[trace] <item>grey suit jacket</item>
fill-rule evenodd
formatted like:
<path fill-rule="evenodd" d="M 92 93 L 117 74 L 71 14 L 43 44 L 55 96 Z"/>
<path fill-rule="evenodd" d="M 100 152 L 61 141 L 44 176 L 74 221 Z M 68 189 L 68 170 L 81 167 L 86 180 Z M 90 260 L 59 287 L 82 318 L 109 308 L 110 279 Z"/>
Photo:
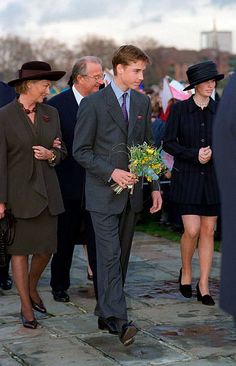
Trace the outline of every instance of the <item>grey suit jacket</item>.
<path fill-rule="evenodd" d="M 0 109 L 0 202 L 6 203 L 7 207 L 11 209 L 15 217 L 22 218 L 37 217 L 47 206 L 52 215 L 56 215 L 64 211 L 59 185 L 55 170 L 48 162 L 35 159 L 33 153 L 32 146 L 37 145 L 41 145 L 48 149 L 52 148 L 53 140 L 57 137 L 61 137 L 60 127 L 58 113 L 56 109 L 45 104 L 39 104 L 36 114 L 38 123 L 37 133 L 34 133 L 26 116 L 18 103 L 15 99 L 13 102 Z M 54 149 L 57 157 L 55 163 L 59 163 L 62 157 L 66 156 L 66 151 L 63 144 L 61 149 Z"/>
<path fill-rule="evenodd" d="M 127 190 L 123 190 L 120 195 L 116 195 L 108 184 L 108 181 L 112 173 L 115 168 L 123 169 L 128 171 L 129 158 L 127 146 L 141 144 L 145 141 L 148 143 L 153 144 L 151 128 L 151 107 L 149 98 L 133 90 L 131 92 L 129 127 L 125 121 L 120 106 L 114 93 L 110 85 L 102 90 L 83 99 L 81 102 L 78 112 L 73 145 L 73 153 L 75 160 L 79 162 L 86 170 L 86 209 L 102 213 L 117 214 L 123 211 L 129 196 Z M 131 207 L 135 212 L 139 212 L 142 208 L 143 200 L 142 181 L 135 185 L 134 193 L 130 198 Z"/>

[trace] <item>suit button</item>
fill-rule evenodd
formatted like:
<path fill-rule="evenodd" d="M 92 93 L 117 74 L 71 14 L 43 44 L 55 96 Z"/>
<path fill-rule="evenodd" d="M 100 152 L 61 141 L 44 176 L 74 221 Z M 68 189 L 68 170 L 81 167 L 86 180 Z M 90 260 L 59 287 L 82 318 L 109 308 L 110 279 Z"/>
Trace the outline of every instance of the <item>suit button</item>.
<path fill-rule="evenodd" d="M 201 142 L 205 142 L 205 139 L 201 139 Z"/>
<path fill-rule="evenodd" d="M 205 174 L 202 170 L 200 174 L 203 175 Z"/>
<path fill-rule="evenodd" d="M 201 123 L 201 126 L 204 127 L 205 125 L 205 123 Z"/>

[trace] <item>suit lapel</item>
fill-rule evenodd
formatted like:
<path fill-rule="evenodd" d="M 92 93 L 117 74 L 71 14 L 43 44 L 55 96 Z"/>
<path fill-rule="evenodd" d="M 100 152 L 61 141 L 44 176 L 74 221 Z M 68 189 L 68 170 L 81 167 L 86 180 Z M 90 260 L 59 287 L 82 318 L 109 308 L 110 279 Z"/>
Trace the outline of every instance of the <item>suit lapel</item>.
<path fill-rule="evenodd" d="M 30 125 L 28 124 L 30 123 L 27 119 L 27 117 L 23 112 L 17 100 L 15 100 L 14 102 L 13 100 L 14 106 L 14 113 L 16 116 L 16 120 L 18 121 L 16 129 L 20 139 L 24 141 L 27 134 L 28 137 L 31 141 L 32 145 L 35 144 L 35 136 Z"/>
<path fill-rule="evenodd" d="M 129 137 L 132 133 L 138 118 L 139 108 L 139 106 L 137 98 L 133 90 L 131 90 L 130 99 L 130 107 L 129 122 L 128 135 Z"/>
<path fill-rule="evenodd" d="M 127 127 L 121 108 L 117 99 L 110 85 L 108 85 L 104 90 L 108 111 L 115 123 L 120 127 L 123 132 L 127 135 Z"/>
<path fill-rule="evenodd" d="M 44 132 L 43 129 L 43 123 L 49 123 L 47 122 L 49 118 L 46 114 L 44 116 L 41 106 L 40 102 L 38 105 L 37 116 L 37 123 L 38 139 L 37 144 L 39 144 L 39 140 L 40 142 Z"/>
<path fill-rule="evenodd" d="M 79 107 L 73 92 L 71 88 L 70 90 L 67 90 L 69 91 L 64 93 L 67 93 L 68 103 L 68 104 L 66 102 L 65 104 L 65 108 L 68 108 L 68 105 L 69 103 L 70 107 L 70 112 L 71 116 L 76 116 L 78 111 L 78 107 Z M 76 123 L 76 118 L 74 119 L 75 121 Z"/>

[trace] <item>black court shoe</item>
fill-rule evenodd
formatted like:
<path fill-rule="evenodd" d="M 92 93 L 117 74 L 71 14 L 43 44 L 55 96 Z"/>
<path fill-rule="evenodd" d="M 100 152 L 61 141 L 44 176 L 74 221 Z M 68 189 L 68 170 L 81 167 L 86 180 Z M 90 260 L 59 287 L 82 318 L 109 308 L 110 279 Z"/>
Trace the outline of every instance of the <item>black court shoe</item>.
<path fill-rule="evenodd" d="M 187 284 L 183 285 L 181 284 L 182 274 L 182 267 L 180 270 L 179 277 L 179 281 L 178 279 L 179 285 L 179 290 L 182 295 L 187 298 L 191 298 L 192 296 L 192 288 L 191 284 Z"/>
<path fill-rule="evenodd" d="M 40 298 L 40 302 L 38 303 L 34 302 L 32 298 L 30 298 L 32 306 L 33 309 L 39 312 L 44 314 L 47 313 L 47 310 L 43 303 L 43 302 Z"/>
<path fill-rule="evenodd" d="M 32 321 L 27 320 L 24 316 L 22 312 L 22 310 L 20 314 L 21 318 L 22 324 L 25 328 L 32 329 L 36 329 L 39 323 L 37 321 L 35 317 Z"/>
<path fill-rule="evenodd" d="M 215 303 L 212 297 L 208 294 L 207 294 L 203 296 L 202 295 L 199 288 L 199 282 L 198 282 L 196 287 L 197 293 L 197 300 L 202 302 L 202 304 L 210 306 L 214 306 L 215 304 Z"/>

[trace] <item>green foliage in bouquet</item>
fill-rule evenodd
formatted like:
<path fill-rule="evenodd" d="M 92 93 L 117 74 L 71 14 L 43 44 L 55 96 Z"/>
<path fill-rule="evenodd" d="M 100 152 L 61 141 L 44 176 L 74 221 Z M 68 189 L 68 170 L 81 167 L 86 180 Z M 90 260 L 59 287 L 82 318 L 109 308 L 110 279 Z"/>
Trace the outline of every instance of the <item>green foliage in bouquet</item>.
<path fill-rule="evenodd" d="M 129 147 L 130 163 L 129 168 L 132 173 L 136 174 L 136 176 L 146 178 L 150 182 L 158 179 L 160 175 L 164 173 L 167 169 L 165 165 L 162 160 L 160 153 L 161 149 L 157 149 L 151 146 L 145 142 L 141 145 L 138 145 Z"/>

